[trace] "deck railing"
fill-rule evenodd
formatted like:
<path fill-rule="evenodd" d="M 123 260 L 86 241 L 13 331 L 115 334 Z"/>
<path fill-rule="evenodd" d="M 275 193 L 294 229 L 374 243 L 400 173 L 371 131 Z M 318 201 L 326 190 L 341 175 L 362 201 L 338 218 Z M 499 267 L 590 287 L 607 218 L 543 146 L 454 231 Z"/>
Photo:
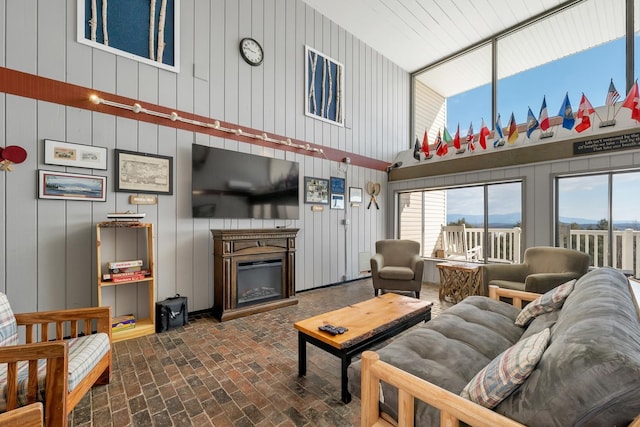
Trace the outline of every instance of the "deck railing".
<path fill-rule="evenodd" d="M 632 229 L 618 230 L 613 230 L 613 241 L 614 243 L 610 249 L 608 234 L 608 230 L 587 230 L 571 229 L 568 234 L 565 232 L 561 232 L 559 246 L 581 251 L 587 253 L 591 256 L 591 265 L 594 267 L 609 266 L 628 271 L 633 273 L 635 277 L 640 277 L 640 232 Z M 610 250 L 612 254 L 611 262 L 609 256 Z"/>
<path fill-rule="evenodd" d="M 521 227 L 514 227 L 512 228 L 488 228 L 488 247 L 484 247 L 484 228 L 466 228 L 467 247 L 483 246 L 483 253 L 485 258 L 490 262 L 520 263 L 521 243 Z"/>

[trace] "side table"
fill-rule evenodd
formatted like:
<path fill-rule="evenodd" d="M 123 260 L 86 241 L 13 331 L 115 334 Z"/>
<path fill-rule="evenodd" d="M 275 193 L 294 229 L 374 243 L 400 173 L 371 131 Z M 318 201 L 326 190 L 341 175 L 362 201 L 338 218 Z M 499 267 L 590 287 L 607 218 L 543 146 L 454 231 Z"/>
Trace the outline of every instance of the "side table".
<path fill-rule="evenodd" d="M 439 270 L 440 276 L 439 299 L 443 301 L 458 303 L 466 297 L 472 295 L 482 295 L 482 278 L 480 265 L 473 263 L 447 261 L 449 262 L 438 263 L 437 267 Z"/>

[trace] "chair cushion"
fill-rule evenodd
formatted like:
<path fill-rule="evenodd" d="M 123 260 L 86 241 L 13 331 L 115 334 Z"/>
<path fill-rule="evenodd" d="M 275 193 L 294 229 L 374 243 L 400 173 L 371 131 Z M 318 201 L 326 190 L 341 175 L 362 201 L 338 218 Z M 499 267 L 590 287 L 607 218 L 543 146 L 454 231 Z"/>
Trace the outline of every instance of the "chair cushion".
<path fill-rule="evenodd" d="M 4 293 L 0 293 L 0 346 L 14 345 L 18 344 L 18 332 L 17 325 L 14 314 L 11 308 L 7 297 Z"/>
<path fill-rule="evenodd" d="M 534 369 L 548 345 L 551 330 L 547 328 L 542 331 L 528 338 L 519 341 L 492 360 L 489 364 L 477 373 L 474 377 L 465 387 L 460 394 L 463 397 L 490 409 L 495 407 L 514 391 L 518 386 L 524 382 Z"/>
<path fill-rule="evenodd" d="M 110 341 L 108 335 L 104 333 L 99 333 L 66 340 L 64 341 L 68 343 L 69 354 L 68 369 L 68 391 L 72 392 L 85 377 L 110 350 Z M 28 378 L 28 361 L 23 361 L 18 363 L 18 404 L 22 406 L 27 404 Z M 6 408 L 7 364 L 0 364 L 0 412 L 4 412 Z M 38 391 L 37 400 L 44 403 L 44 390 L 46 375 L 46 360 L 41 358 L 38 362 Z"/>
<path fill-rule="evenodd" d="M 573 279 L 545 293 L 527 305 L 519 314 L 514 323 L 519 326 L 526 326 L 529 322 L 540 314 L 553 311 L 562 307 L 567 297 L 571 292 L 577 279 Z"/>
<path fill-rule="evenodd" d="M 407 267 L 391 266 L 384 266 L 379 272 L 379 277 L 383 279 L 400 280 L 412 280 L 414 277 L 414 272 L 411 268 Z"/>

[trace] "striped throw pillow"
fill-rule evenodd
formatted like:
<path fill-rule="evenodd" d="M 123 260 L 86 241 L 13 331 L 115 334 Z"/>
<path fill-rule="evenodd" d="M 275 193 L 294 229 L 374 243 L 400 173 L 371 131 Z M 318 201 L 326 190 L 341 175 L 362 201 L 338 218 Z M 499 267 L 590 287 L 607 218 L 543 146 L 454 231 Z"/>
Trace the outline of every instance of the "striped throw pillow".
<path fill-rule="evenodd" d="M 7 297 L 4 293 L 0 293 L 0 346 L 17 345 L 18 343 L 18 334 L 17 323 L 13 312 L 11 308 Z"/>
<path fill-rule="evenodd" d="M 495 407 L 513 392 L 519 385 L 523 383 L 535 368 L 543 354 L 548 344 L 551 330 L 547 328 L 542 331 L 523 340 L 518 342 L 499 355 L 480 371 L 473 378 L 465 387 L 459 395 L 465 398 L 490 409 Z"/>
<path fill-rule="evenodd" d="M 548 312 L 561 308 L 569 294 L 572 292 L 576 279 L 573 279 L 547 292 L 528 304 L 516 317 L 515 324 L 519 326 L 525 326 L 532 320 L 539 315 Z"/>

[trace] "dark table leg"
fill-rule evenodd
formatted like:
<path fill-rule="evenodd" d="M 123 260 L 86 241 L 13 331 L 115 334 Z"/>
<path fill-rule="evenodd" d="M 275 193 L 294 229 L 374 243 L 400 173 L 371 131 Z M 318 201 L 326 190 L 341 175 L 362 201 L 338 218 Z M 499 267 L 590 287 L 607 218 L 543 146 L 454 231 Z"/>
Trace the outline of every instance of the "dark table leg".
<path fill-rule="evenodd" d="M 301 377 L 306 375 L 306 364 L 307 360 L 306 353 L 306 335 L 300 332 L 298 334 L 298 354 L 299 376 Z"/>
<path fill-rule="evenodd" d="M 351 395 L 348 390 L 348 383 L 347 368 L 351 363 L 352 359 L 350 355 L 343 354 L 341 357 L 341 398 L 343 403 L 348 404 L 351 400 Z"/>

